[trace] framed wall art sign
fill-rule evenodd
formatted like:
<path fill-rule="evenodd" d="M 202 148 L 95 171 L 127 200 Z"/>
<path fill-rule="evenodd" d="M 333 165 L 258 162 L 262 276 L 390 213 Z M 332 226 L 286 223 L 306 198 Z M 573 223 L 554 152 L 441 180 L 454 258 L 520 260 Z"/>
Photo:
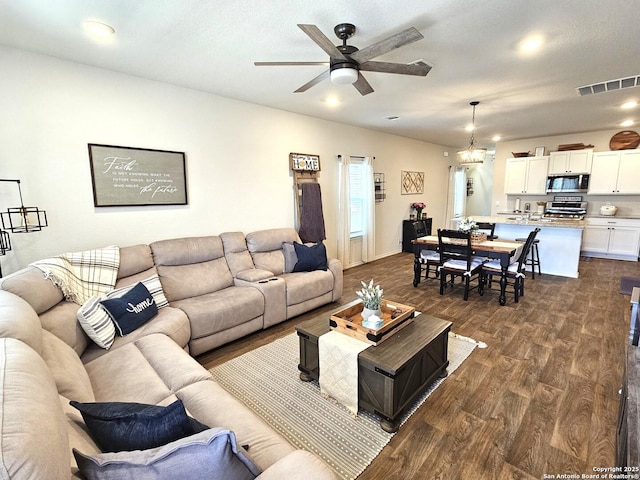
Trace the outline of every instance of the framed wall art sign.
<path fill-rule="evenodd" d="M 424 172 L 401 171 L 401 195 L 418 194 L 422 194 L 424 190 Z"/>
<path fill-rule="evenodd" d="M 184 152 L 178 152 L 95 144 L 88 144 L 94 203 L 95 207 L 166 205 L 187 205 L 186 164 Z"/>

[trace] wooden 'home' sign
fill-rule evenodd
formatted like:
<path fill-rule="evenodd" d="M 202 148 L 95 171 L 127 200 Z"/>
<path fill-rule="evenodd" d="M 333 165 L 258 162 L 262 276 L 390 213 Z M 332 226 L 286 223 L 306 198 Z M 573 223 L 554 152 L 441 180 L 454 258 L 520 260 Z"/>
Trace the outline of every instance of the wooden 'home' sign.
<path fill-rule="evenodd" d="M 289 157 L 290 159 L 290 167 L 293 171 L 302 172 L 317 172 L 321 170 L 320 165 L 320 160 L 319 155 L 314 155 L 295 153 L 290 153 Z"/>

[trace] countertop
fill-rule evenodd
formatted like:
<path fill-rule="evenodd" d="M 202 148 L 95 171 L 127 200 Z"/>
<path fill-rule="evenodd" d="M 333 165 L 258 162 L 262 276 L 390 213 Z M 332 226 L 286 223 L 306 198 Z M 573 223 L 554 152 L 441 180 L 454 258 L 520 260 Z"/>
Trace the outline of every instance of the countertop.
<path fill-rule="evenodd" d="M 539 227 L 567 228 L 582 229 L 586 226 L 586 222 L 582 220 L 562 220 L 556 219 L 530 220 L 518 219 L 520 215 L 506 212 L 504 213 L 499 213 L 500 216 L 473 216 L 474 220 L 481 222 L 487 222 L 512 225 L 529 225 Z"/>
<path fill-rule="evenodd" d="M 611 216 L 602 215 L 594 214 L 588 214 L 587 213 L 586 218 L 596 218 L 617 219 L 640 219 L 640 215 L 618 215 L 618 214 Z"/>

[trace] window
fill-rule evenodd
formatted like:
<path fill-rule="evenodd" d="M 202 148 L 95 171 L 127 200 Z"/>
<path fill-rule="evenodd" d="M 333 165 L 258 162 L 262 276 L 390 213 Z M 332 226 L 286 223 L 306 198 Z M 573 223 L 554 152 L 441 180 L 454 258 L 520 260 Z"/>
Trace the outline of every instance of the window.
<path fill-rule="evenodd" d="M 350 203 L 350 236 L 353 237 L 363 236 L 364 232 L 364 203 L 365 199 L 364 197 L 363 172 L 363 164 L 361 160 L 355 160 L 349 166 L 349 181 Z"/>

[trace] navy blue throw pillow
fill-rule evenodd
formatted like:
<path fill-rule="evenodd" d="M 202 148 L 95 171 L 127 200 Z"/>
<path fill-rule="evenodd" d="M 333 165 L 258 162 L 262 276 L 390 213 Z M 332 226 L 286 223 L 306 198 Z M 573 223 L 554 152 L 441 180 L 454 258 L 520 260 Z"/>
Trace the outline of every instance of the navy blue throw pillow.
<path fill-rule="evenodd" d="M 161 446 L 176 440 L 207 430 L 209 427 L 188 416 L 180 399 L 168 406 L 160 406 L 127 402 L 107 402 L 81 403 L 73 401 L 69 404 L 80 411 L 91 436 L 96 442 L 103 452 L 114 452 L 140 450 L 144 450 Z"/>
<path fill-rule="evenodd" d="M 327 270 L 327 259 L 326 248 L 322 242 L 309 246 L 308 246 L 294 242 L 294 247 L 298 260 L 293 269 L 294 272 L 298 272 L 320 270 Z"/>
<path fill-rule="evenodd" d="M 120 336 L 123 336 L 135 330 L 157 314 L 158 309 L 153 297 L 144 284 L 139 283 L 121 297 L 103 300 L 101 303 L 105 308 L 113 321 Z"/>

